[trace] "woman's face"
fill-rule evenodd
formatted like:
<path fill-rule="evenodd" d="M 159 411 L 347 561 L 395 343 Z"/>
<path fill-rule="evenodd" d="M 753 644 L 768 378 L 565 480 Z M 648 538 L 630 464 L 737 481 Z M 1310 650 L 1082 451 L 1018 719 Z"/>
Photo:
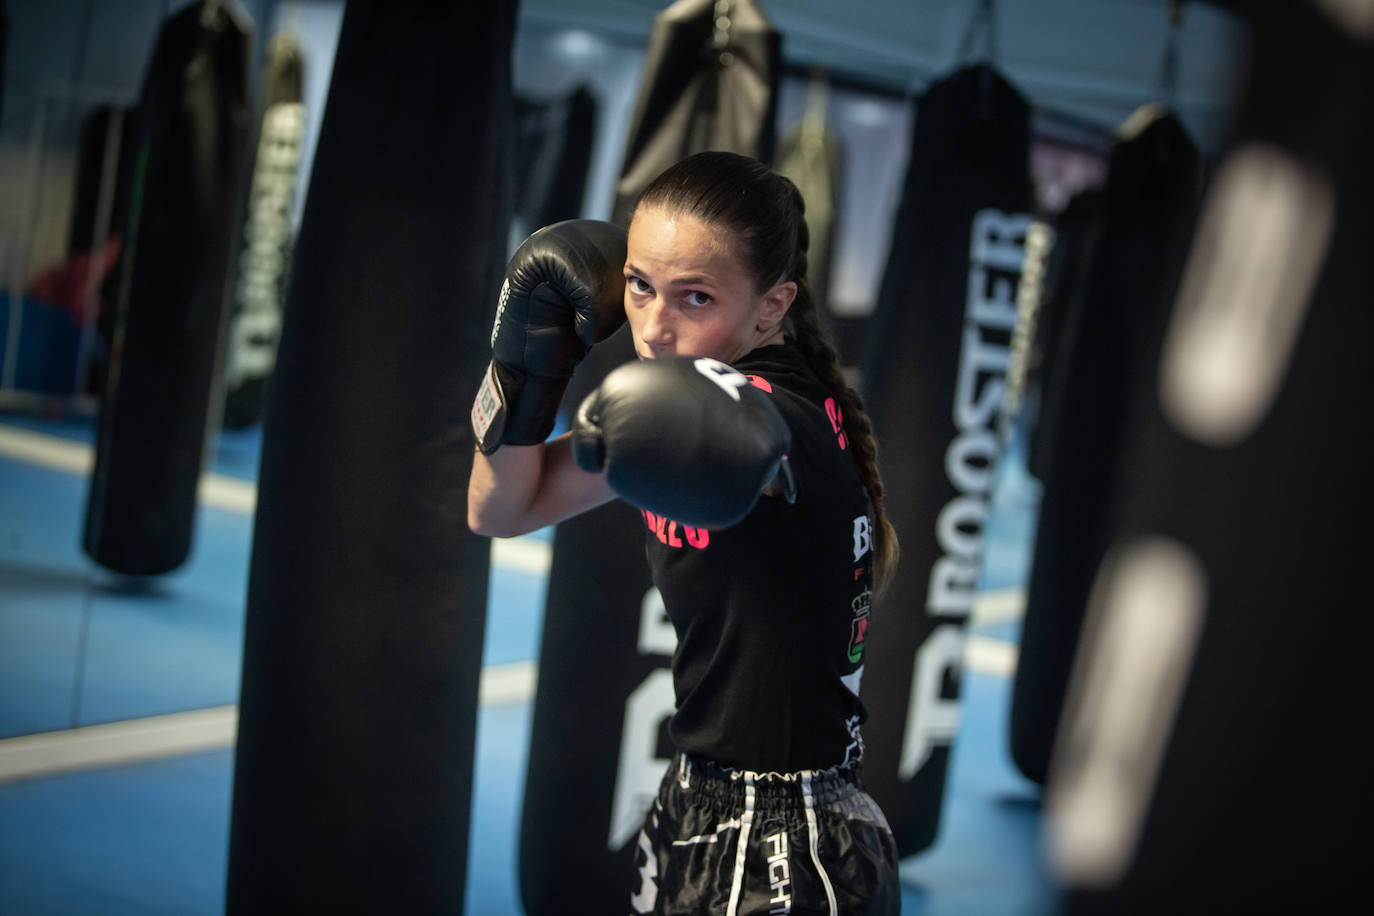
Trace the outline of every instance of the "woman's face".
<path fill-rule="evenodd" d="M 754 278 L 735 253 L 734 236 L 694 217 L 653 206 L 637 210 L 629 228 L 627 248 L 625 308 L 639 358 L 655 358 L 668 355 L 709 356 L 730 364 L 759 346 L 782 342 L 782 319 L 796 292 L 795 282 L 780 283 L 762 294 L 757 293 Z"/>

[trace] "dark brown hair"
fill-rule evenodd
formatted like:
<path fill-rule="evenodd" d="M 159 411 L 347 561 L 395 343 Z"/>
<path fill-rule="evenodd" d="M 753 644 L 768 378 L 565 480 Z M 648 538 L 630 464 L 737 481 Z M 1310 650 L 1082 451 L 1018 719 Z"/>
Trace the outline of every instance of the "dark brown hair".
<path fill-rule="evenodd" d="M 784 322 L 784 332 L 836 397 L 851 453 L 875 512 L 874 578 L 876 591 L 881 591 L 890 580 L 898 559 L 898 537 L 883 511 L 883 486 L 878 467 L 876 439 L 860 395 L 847 384 L 839 365 L 838 356 L 822 324 L 807 281 L 807 254 L 810 235 L 804 218 L 805 202 L 794 184 L 755 159 L 729 152 L 707 152 L 693 155 L 668 168 L 641 193 L 637 206 L 653 206 L 673 212 L 690 214 L 708 224 L 730 231 L 741 245 L 744 265 L 754 274 L 758 294 L 762 294 L 779 282 L 794 281 L 798 289 Z"/>

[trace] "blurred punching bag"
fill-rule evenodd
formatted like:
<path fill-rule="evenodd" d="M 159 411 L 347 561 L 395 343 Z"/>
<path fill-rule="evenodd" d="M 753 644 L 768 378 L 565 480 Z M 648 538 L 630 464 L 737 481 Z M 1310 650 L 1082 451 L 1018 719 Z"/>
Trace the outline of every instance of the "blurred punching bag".
<path fill-rule="evenodd" d="M 1091 583 L 1116 526 L 1124 494 L 1120 491 L 1124 442 L 1128 431 L 1140 422 L 1144 393 L 1195 220 L 1201 180 L 1199 152 L 1176 117 L 1156 105 L 1141 108 L 1123 125 L 1110 157 L 1095 227 L 1081 288 L 1057 329 L 1061 337 L 1042 400 L 1051 452 L 1041 477 L 1043 486 L 1010 712 L 1010 745 L 1013 759 L 1024 776 L 1043 784 Z"/>
<path fill-rule="evenodd" d="M 129 576 L 166 573 L 183 563 L 190 552 L 198 486 L 213 401 L 217 402 L 216 372 L 223 314 L 224 288 L 250 129 L 247 78 L 251 27 L 237 17 L 235 5 L 206 2 L 193 4 L 167 19 L 160 30 L 144 80 L 134 124 L 138 143 L 130 211 L 123 232 L 122 262 L 84 531 L 84 549 L 100 565 Z"/>
<path fill-rule="evenodd" d="M 1368 477 L 1374 451 L 1358 427 L 1371 412 L 1368 217 L 1374 198 L 1374 27 L 1349 4 L 1254 4 L 1249 78 L 1228 145 L 1210 183 L 1144 395 L 1154 405 L 1128 441 L 1124 507 L 1112 547 L 1097 577 L 1054 753 L 1046 798 L 1050 858 L 1067 895 L 1067 914 L 1150 914 L 1173 911 L 1246 913 L 1351 912 L 1368 896 L 1369 756 L 1362 733 L 1371 713 L 1367 657 L 1371 638 L 1365 573 L 1372 544 L 1367 525 L 1341 522 L 1369 518 Z"/>
<path fill-rule="evenodd" d="M 0 0 L 0 113 L 3 113 L 3 103 L 6 72 L 6 60 L 9 26 L 9 17 L 6 8 L 5 0 Z"/>
<path fill-rule="evenodd" d="M 645 66 L 613 208 L 612 220 L 625 226 L 639 193 L 667 167 L 694 153 L 711 150 L 734 151 L 771 163 L 774 151 L 777 87 L 781 64 L 781 38 L 755 0 L 734 0 L 724 14 L 718 14 L 719 0 L 677 0 L 657 16 L 646 53 Z"/>
<path fill-rule="evenodd" d="M 1027 331 L 1027 351 L 1024 358 L 1021 410 L 1029 413 L 1026 459 L 1028 472 L 1043 483 L 1053 454 L 1054 434 L 1057 424 L 1057 400 L 1049 396 L 1056 369 L 1061 363 L 1063 352 L 1071 349 L 1072 335 L 1069 319 L 1075 315 L 1096 243 L 1101 189 L 1094 187 L 1077 191 L 1054 220 L 1051 241 L 1044 257 L 1038 306 L 1033 313 L 1018 316 L 1018 332 Z"/>
<path fill-rule="evenodd" d="M 514 121 L 516 168 L 521 180 L 514 189 L 512 208 L 512 239 L 523 239 L 538 229 L 556 222 L 578 218 L 582 212 L 596 124 L 596 99 L 586 87 L 579 87 L 565 97 L 543 101 L 516 97 Z"/>
<path fill-rule="evenodd" d="M 646 523 L 641 513 L 617 501 L 559 524 L 555 532 L 520 834 L 519 877 L 523 906 L 530 916 L 567 913 L 572 900 L 578 912 L 622 913 L 638 884 L 635 840 L 673 749 L 665 729 L 675 704 L 669 667 L 676 637 L 651 582 L 644 554 Z M 680 0 L 659 15 L 652 33 L 616 204 L 616 219 L 626 223 L 634 200 L 651 179 L 684 156 L 709 149 L 730 150 L 768 160 L 771 155 L 781 41 L 752 0 L 731 4 L 729 15 L 717 18 L 712 0 Z M 634 356 L 627 327 L 593 349 L 575 373 L 564 399 L 565 408 L 575 408 L 614 366 Z"/>
<path fill-rule="evenodd" d="M 823 78 L 815 76 L 809 88 L 804 116 L 779 141 L 775 169 L 798 186 L 806 205 L 805 218 L 809 236 L 807 277 L 813 298 L 822 316 L 829 317 L 831 268 L 833 261 L 835 229 L 840 207 L 840 192 L 843 185 L 843 149 L 840 139 L 827 124 L 828 89 Z"/>
<path fill-rule="evenodd" d="M 865 780 L 889 820 L 903 857 L 933 843 L 940 817 L 948 759 L 959 721 L 959 682 L 967 622 L 979 577 L 985 524 L 1000 442 L 997 432 L 1032 195 L 1028 158 L 1030 107 L 994 69 L 980 65 L 965 68 L 931 86 L 918 105 L 909 165 L 889 258 L 862 365 L 866 401 L 879 442 L 887 513 L 901 538 L 902 556 L 892 583 L 875 614 L 862 695 L 870 716 L 865 728 Z"/>
<path fill-rule="evenodd" d="M 466 489 L 474 446 L 468 413 L 489 354 L 489 332 L 506 259 L 511 55 L 515 3 L 450 4 L 351 0 L 346 7 L 289 286 L 272 397 L 267 406 L 249 583 L 227 886 L 229 914 L 276 912 L 463 913 L 476 714 L 488 579 L 489 540 L 470 534 L 465 522 Z"/>
<path fill-rule="evenodd" d="M 292 217 L 306 125 L 303 97 L 304 58 L 293 36 L 285 33 L 273 37 L 267 45 L 255 157 L 230 291 L 223 425 L 231 429 L 243 428 L 259 422 L 278 347 L 282 317 L 282 299 L 291 245 Z"/>

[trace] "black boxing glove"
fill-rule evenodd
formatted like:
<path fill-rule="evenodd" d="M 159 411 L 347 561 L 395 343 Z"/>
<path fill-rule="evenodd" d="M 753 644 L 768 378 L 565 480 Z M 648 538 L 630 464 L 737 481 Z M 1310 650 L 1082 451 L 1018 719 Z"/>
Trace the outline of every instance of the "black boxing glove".
<path fill-rule="evenodd" d="M 580 404 L 572 428 L 572 450 L 578 466 L 590 472 L 604 471 L 609 485 L 625 501 L 692 527 L 720 529 L 739 522 L 753 509 L 762 490 L 781 475 L 785 498 L 793 499 L 792 480 L 785 457 L 791 446 L 790 429 L 768 395 L 751 385 L 745 375 L 711 358 L 669 357 L 632 362 L 618 367 Z"/>
<path fill-rule="evenodd" d="M 492 359 L 473 405 L 471 417 L 477 445 L 484 454 L 491 454 L 500 444 L 529 445 L 543 443 L 555 425 L 561 399 L 575 367 L 592 345 L 605 339 L 625 322 L 623 269 L 626 258 L 626 230 L 599 220 L 568 220 L 540 229 L 525 240 L 509 261 L 491 336 Z"/>

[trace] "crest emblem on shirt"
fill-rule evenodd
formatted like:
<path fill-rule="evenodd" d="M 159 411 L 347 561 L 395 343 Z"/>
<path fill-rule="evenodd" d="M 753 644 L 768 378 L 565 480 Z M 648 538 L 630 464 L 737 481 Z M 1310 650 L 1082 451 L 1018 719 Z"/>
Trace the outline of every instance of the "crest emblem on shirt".
<path fill-rule="evenodd" d="M 848 658 L 851 663 L 857 664 L 862 661 L 866 646 L 866 635 L 871 607 L 871 589 L 865 588 L 851 603 L 852 616 L 851 627 L 851 633 L 848 650 Z"/>

